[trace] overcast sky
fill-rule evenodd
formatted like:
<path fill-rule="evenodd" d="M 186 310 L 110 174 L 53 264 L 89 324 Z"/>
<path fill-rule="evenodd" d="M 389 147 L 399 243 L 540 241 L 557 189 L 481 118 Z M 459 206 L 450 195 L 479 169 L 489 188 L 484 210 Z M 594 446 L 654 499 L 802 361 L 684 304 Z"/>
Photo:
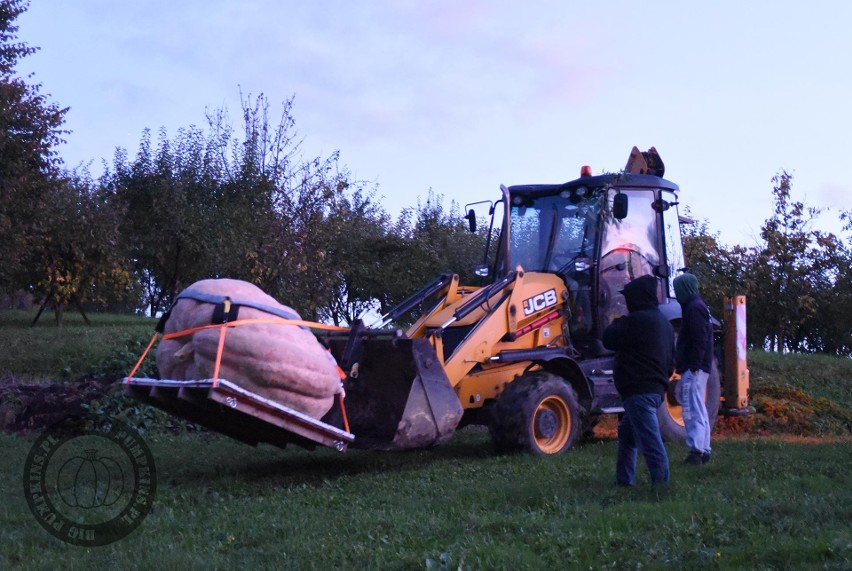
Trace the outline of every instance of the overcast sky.
<path fill-rule="evenodd" d="M 171 138 L 181 126 L 204 125 L 205 110 L 226 107 L 235 115 L 241 94 L 265 94 L 275 106 L 295 95 L 294 115 L 306 158 L 341 151 L 341 161 L 357 178 L 374 182 L 392 215 L 426 197 L 429 189 L 461 204 L 497 197 L 500 184 L 555 183 L 577 178 L 581 164 L 590 164 L 595 173 L 622 169 L 632 146 L 657 147 L 666 165 L 666 178 L 681 186 L 681 202 L 728 244 L 753 245 L 772 208 L 772 177 L 784 169 L 793 174 L 793 198 L 831 210 L 819 219 L 817 228 L 839 232 L 838 208 L 852 208 L 852 183 L 847 173 L 852 156 L 852 3 L 843 1 L 687 2 L 461 1 L 138 0 L 35 0 L 19 21 L 19 39 L 42 49 L 19 64 L 57 104 L 70 107 L 65 124 L 72 132 L 59 150 L 68 166 L 94 161 L 94 170 L 120 146 L 135 155 L 143 129 L 165 127 Z"/>

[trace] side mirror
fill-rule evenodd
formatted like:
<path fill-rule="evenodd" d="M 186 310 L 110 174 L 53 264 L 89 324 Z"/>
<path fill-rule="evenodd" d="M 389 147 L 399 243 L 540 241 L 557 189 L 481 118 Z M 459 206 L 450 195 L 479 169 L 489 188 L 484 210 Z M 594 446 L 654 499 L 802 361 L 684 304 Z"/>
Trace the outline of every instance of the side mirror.
<path fill-rule="evenodd" d="M 465 217 L 468 222 L 469 230 L 471 233 L 475 233 L 477 228 L 477 224 L 476 217 L 475 213 L 473 209 L 469 209 Z"/>
<path fill-rule="evenodd" d="M 656 199 L 652 204 L 652 208 L 657 212 L 663 212 L 667 210 L 671 207 L 679 204 L 679 202 L 668 202 L 661 199 Z"/>
<path fill-rule="evenodd" d="M 612 213 L 615 219 L 622 220 L 628 215 L 628 197 L 625 193 L 618 192 L 613 198 L 613 202 Z"/>

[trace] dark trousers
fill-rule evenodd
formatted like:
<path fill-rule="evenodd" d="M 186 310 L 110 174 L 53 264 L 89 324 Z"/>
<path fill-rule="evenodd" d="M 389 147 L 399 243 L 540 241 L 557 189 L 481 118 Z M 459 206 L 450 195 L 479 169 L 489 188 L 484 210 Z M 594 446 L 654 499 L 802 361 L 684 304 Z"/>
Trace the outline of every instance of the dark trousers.
<path fill-rule="evenodd" d="M 655 394 L 640 394 L 626 397 L 623 402 L 625 412 L 618 426 L 618 447 L 616 469 L 616 484 L 626 486 L 634 486 L 637 458 L 637 452 L 641 450 L 650 473 L 652 484 L 663 484 L 669 481 L 669 463 L 667 453 L 662 441 L 657 414 L 657 410 L 662 403 L 662 396 Z"/>

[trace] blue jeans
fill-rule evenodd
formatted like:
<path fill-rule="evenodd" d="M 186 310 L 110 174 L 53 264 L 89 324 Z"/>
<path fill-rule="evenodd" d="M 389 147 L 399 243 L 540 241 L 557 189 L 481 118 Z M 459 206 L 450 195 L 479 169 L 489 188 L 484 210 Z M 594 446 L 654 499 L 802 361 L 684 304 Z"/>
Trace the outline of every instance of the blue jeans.
<path fill-rule="evenodd" d="M 616 484 L 624 486 L 635 486 L 635 475 L 637 459 L 637 452 L 641 450 L 650 473 L 652 484 L 663 484 L 669 482 L 669 463 L 667 453 L 662 441 L 657 414 L 657 410 L 663 402 L 660 394 L 639 394 L 626 397 L 623 401 L 624 413 L 618 427 L 618 447 L 616 469 Z"/>
<path fill-rule="evenodd" d="M 681 400 L 683 412 L 683 417 L 686 430 L 686 444 L 690 452 L 703 453 L 710 453 L 711 430 L 705 402 L 705 395 L 709 374 L 701 370 L 688 370 L 683 373 L 681 382 L 682 388 Z"/>

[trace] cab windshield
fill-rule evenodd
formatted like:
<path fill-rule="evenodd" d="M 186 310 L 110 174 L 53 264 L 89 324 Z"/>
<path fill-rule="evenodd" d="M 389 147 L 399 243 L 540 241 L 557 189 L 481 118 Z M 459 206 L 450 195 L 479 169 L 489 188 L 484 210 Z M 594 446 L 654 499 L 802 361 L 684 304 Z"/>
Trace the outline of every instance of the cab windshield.
<path fill-rule="evenodd" d="M 583 271 L 587 269 L 597 238 L 597 220 L 601 202 L 596 199 L 573 203 L 565 198 L 556 195 L 533 198 L 529 197 L 514 197 L 511 209 L 510 258 L 512 268 L 520 264 L 525 271 L 552 272 L 571 275 L 576 270 Z"/>

